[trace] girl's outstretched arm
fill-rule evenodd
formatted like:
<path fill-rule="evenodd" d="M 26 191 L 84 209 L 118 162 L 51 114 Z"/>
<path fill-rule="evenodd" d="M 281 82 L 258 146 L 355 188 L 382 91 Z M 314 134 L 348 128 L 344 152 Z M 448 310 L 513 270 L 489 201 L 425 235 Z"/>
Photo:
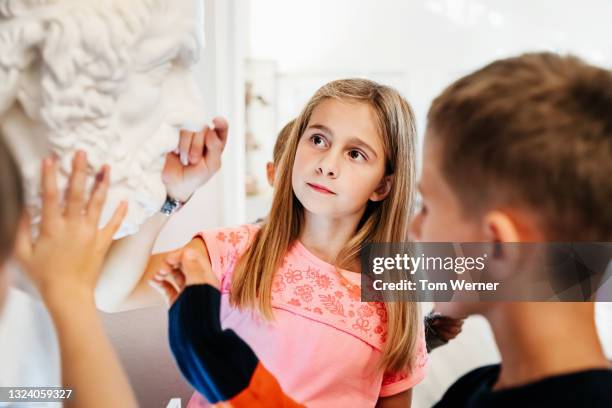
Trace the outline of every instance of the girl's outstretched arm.
<path fill-rule="evenodd" d="M 160 304 L 163 300 L 147 284 L 148 280 L 158 271 L 168 253 L 150 255 L 156 238 L 167 220 L 167 215 L 157 214 L 147 221 L 136 234 L 114 242 L 105 261 L 102 274 L 96 289 L 96 303 L 100 309 L 109 312 L 133 309 Z M 197 133 L 181 131 L 179 143 L 177 151 L 167 154 L 162 176 L 169 196 L 179 201 L 186 202 L 195 190 L 207 182 L 221 167 L 221 156 L 228 136 L 228 125 L 224 118 L 214 118 L 212 127 L 205 126 L 203 130 Z"/>

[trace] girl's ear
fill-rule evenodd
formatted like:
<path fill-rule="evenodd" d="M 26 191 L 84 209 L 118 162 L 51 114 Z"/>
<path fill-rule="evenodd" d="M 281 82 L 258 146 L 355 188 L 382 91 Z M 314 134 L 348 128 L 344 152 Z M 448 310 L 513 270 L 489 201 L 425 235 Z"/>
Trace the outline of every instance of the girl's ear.
<path fill-rule="evenodd" d="M 383 177 L 380 183 L 375 190 L 371 195 L 369 199 L 372 201 L 381 201 L 386 198 L 389 193 L 391 189 L 394 178 L 394 175 L 387 175 Z"/>

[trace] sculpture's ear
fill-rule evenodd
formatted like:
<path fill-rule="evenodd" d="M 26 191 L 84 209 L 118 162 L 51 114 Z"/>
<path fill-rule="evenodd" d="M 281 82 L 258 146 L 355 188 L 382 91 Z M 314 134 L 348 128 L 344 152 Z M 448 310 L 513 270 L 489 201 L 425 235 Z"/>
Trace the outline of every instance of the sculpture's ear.
<path fill-rule="evenodd" d="M 14 104 L 20 88 L 20 85 L 23 80 L 22 76 L 40 56 L 38 48 L 45 38 L 45 34 L 42 22 L 20 22 L 16 21 L 9 21 L 4 23 L 0 30 L 0 116 Z"/>

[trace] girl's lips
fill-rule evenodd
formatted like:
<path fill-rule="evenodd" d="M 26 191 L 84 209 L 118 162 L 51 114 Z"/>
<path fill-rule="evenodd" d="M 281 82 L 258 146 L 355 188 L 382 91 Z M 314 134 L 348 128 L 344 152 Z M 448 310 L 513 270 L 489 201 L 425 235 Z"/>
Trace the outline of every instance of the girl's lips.
<path fill-rule="evenodd" d="M 335 194 L 334 192 L 328 189 L 323 186 L 311 183 L 307 183 L 307 185 L 316 191 L 325 194 Z"/>

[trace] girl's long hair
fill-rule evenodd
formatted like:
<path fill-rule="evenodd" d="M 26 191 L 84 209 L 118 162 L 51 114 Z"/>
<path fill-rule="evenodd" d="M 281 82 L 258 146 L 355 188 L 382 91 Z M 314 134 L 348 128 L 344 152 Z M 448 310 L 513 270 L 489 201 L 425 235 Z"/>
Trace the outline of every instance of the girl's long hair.
<path fill-rule="evenodd" d="M 292 171 L 299 140 L 306 128 L 315 107 L 328 98 L 367 103 L 375 111 L 386 157 L 385 173 L 393 176 L 392 186 L 387 198 L 378 202 L 369 202 L 355 234 L 338 256 L 335 263 L 338 269 L 354 263 L 358 260 L 361 246 L 365 243 L 405 242 L 408 237 L 408 226 L 413 207 L 415 183 L 415 124 L 414 115 L 408 103 L 393 89 L 365 79 L 346 79 L 329 82 L 317 91 L 296 119 L 276 171 L 276 180 L 272 206 L 267 220 L 255 237 L 253 243 L 239 260 L 235 269 L 231 289 L 231 303 L 238 308 L 257 308 L 265 318 L 272 319 L 271 292 L 273 278 L 289 248 L 299 236 L 304 220 L 304 209 L 294 194 L 292 186 Z M 380 368 L 396 371 L 411 367 L 415 357 L 419 332 L 422 328 L 417 304 L 413 302 L 387 302 L 386 306 L 388 321 L 388 329 Z"/>

